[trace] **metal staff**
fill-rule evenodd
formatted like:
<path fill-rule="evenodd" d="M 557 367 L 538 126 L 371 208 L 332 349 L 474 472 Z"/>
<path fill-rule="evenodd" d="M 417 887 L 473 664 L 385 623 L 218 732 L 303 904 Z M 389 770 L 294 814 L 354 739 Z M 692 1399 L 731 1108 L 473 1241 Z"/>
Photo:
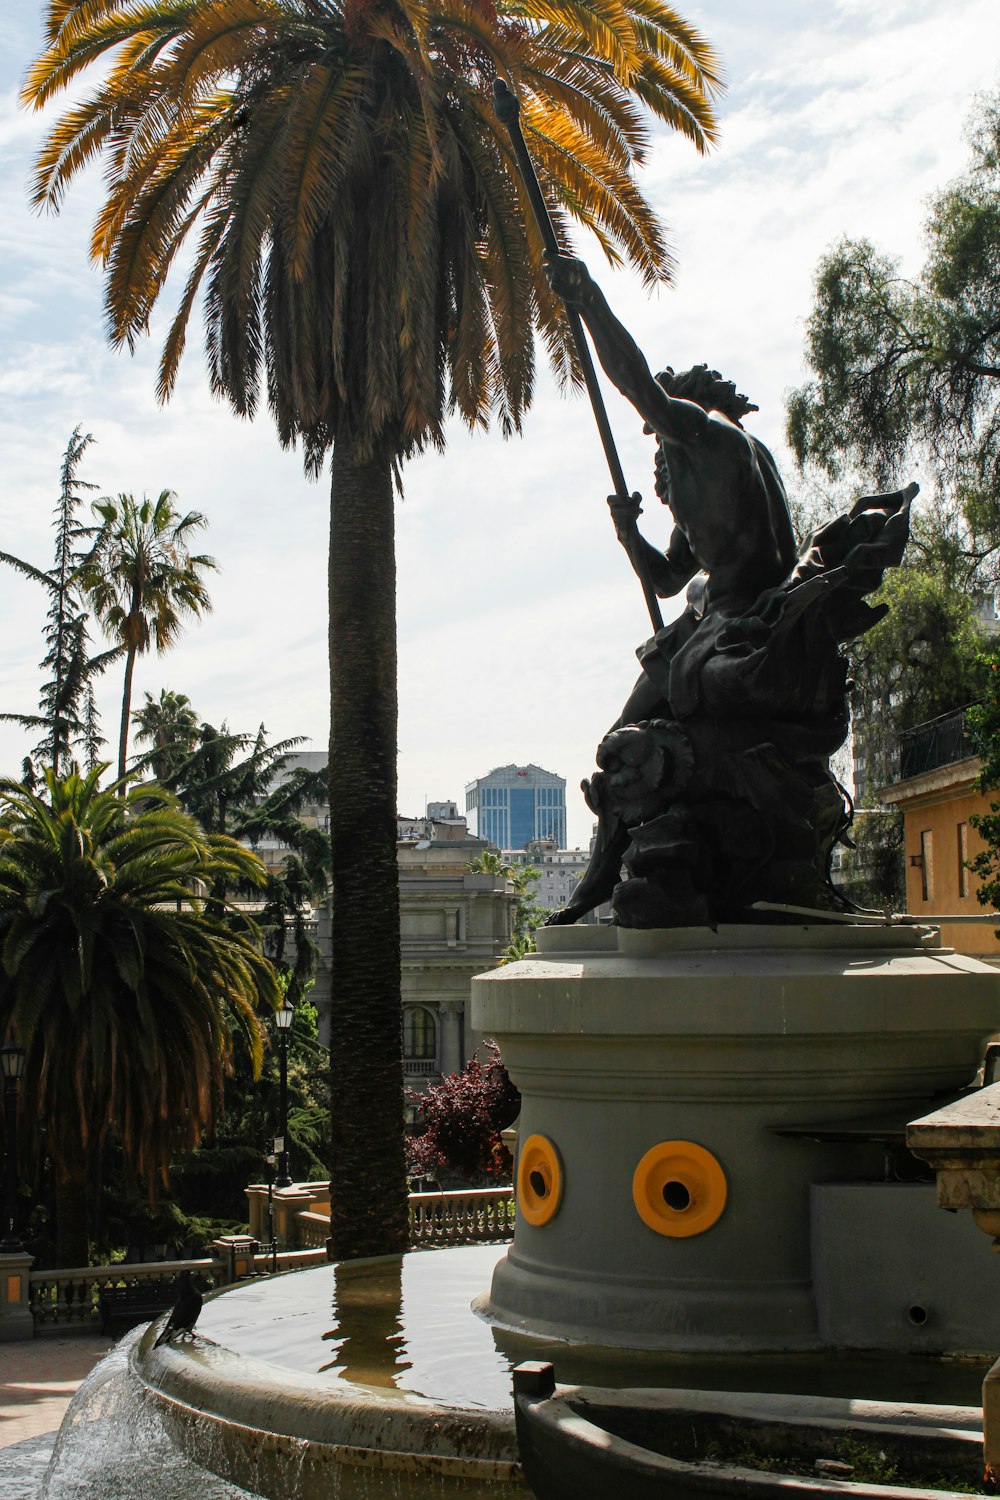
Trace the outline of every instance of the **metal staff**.
<path fill-rule="evenodd" d="M 493 85 L 495 107 L 498 117 L 507 129 L 533 213 L 546 251 L 557 256 L 561 251 L 555 232 L 519 122 L 519 102 L 503 79 L 497 78 Z M 565 310 L 606 456 L 616 495 L 626 499 L 630 497 L 612 434 L 596 372 L 579 313 L 566 304 Z M 662 628 L 663 622 L 657 597 L 640 559 L 629 554 L 641 585 L 654 632 Z"/>

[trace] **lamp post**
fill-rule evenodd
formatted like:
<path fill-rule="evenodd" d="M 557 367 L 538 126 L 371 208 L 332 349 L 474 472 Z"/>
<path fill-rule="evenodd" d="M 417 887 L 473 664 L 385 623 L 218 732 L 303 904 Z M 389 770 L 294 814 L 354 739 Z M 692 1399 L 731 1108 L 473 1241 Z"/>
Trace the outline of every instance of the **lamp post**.
<path fill-rule="evenodd" d="M 294 1007 L 285 999 L 275 1014 L 275 1020 L 278 1031 L 280 1050 L 279 1058 L 280 1070 L 279 1112 L 280 1116 L 280 1137 L 276 1144 L 278 1159 L 278 1174 L 275 1181 L 275 1187 L 285 1188 L 291 1185 L 291 1179 L 288 1173 L 287 1128 L 287 1053 L 289 1036 L 294 1017 Z"/>
<path fill-rule="evenodd" d="M 3 1237 L 0 1241 L 0 1253 L 14 1253 L 22 1249 L 19 1233 L 20 1212 L 18 1190 L 17 1139 L 17 1112 L 19 1085 L 24 1069 L 25 1049 L 12 1042 L 0 1049 L 0 1070 L 3 1074 L 4 1091 L 6 1166 L 3 1221 Z"/>

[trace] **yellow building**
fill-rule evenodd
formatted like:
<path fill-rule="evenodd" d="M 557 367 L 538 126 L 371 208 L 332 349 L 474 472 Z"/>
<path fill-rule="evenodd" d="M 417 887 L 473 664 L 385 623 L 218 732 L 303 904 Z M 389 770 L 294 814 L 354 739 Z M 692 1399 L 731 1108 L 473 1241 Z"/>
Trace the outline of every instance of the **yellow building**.
<path fill-rule="evenodd" d="M 901 780 L 880 791 L 882 802 L 900 807 L 904 820 L 906 911 L 940 923 L 943 943 L 962 953 L 995 960 L 1000 957 L 1000 944 L 995 931 L 1000 919 L 950 922 L 947 917 L 989 918 L 977 898 L 977 878 L 966 866 L 984 847 L 970 820 L 972 814 L 989 811 L 989 799 L 975 788 L 980 766 L 966 735 L 964 713 L 960 711 L 912 729 L 901 737 Z"/>

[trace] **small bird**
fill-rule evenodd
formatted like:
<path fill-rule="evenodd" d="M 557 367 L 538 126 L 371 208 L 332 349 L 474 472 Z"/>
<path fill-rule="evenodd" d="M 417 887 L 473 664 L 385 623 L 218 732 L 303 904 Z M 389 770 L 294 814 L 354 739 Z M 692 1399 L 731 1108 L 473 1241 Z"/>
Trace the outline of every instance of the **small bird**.
<path fill-rule="evenodd" d="M 202 1307 L 202 1296 L 193 1283 L 191 1272 L 185 1269 L 178 1274 L 176 1286 L 176 1299 L 166 1324 L 155 1341 L 154 1347 L 158 1347 L 179 1333 L 192 1333 Z"/>

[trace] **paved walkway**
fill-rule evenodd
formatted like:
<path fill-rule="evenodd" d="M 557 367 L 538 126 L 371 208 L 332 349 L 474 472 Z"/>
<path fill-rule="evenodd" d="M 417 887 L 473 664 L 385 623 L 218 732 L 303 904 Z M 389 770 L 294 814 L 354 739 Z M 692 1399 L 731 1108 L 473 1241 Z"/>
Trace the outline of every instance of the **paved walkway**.
<path fill-rule="evenodd" d="M 99 1335 L 82 1334 L 67 1338 L 45 1337 L 0 1344 L 0 1449 L 57 1430 L 65 1411 L 79 1384 L 114 1341 Z"/>

